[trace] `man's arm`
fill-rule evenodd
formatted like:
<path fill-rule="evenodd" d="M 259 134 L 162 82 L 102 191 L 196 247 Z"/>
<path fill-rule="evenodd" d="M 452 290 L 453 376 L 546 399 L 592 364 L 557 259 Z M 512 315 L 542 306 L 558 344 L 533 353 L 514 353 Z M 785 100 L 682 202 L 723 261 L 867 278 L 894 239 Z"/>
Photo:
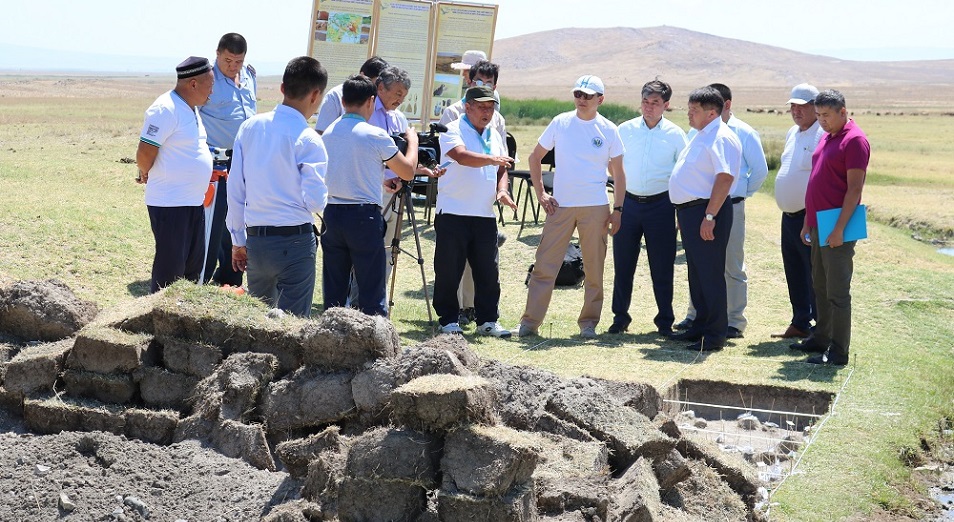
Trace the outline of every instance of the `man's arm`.
<path fill-rule="evenodd" d="M 556 199 L 546 192 L 542 179 L 542 159 L 547 154 L 548 150 L 538 143 L 529 156 L 528 163 L 531 179 L 531 183 L 535 191 L 538 202 L 547 214 L 552 214 L 559 205 Z"/>
<path fill-rule="evenodd" d="M 233 146 L 233 154 L 227 189 L 227 197 L 228 207 L 226 217 L 226 227 L 230 234 L 232 241 L 232 268 L 238 272 L 244 272 L 247 267 L 246 231 L 245 216 L 246 188 L 244 174 L 244 156 L 241 141 L 237 138 Z"/>
<path fill-rule="evenodd" d="M 159 151 L 159 147 L 140 141 L 138 145 L 136 156 L 136 161 L 140 175 L 138 179 L 138 182 L 143 184 L 147 182 L 149 173 L 155 162 Z"/>
<path fill-rule="evenodd" d="M 706 208 L 706 214 L 711 214 L 718 219 L 717 215 L 725 201 L 733 182 L 733 175 L 723 172 L 717 174 L 710 197 L 710 201 Z M 700 235 L 703 240 L 715 240 L 714 232 L 715 224 L 715 220 L 710 221 L 703 219 L 700 228 Z"/>
<path fill-rule="evenodd" d="M 491 165 L 502 167 L 508 166 L 512 159 L 506 156 L 499 155 L 495 155 L 473 152 L 466 149 L 464 145 L 458 145 L 451 150 L 447 151 L 446 155 L 457 163 L 463 166 L 478 168 Z"/>
<path fill-rule="evenodd" d="M 744 161 L 750 169 L 748 177 L 746 192 L 746 197 L 752 197 L 762 186 L 768 174 L 768 167 L 761 141 L 758 133 L 753 131 L 747 140 L 743 147 L 743 155 Z"/>
<path fill-rule="evenodd" d="M 613 188 L 614 196 L 614 209 L 610 214 L 608 222 L 610 229 L 609 231 L 610 235 L 615 235 L 619 228 L 621 219 L 621 211 L 616 211 L 615 208 L 624 206 L 624 200 L 626 192 L 626 182 L 625 171 L 623 167 L 623 156 L 620 155 L 610 159 L 608 166 L 609 172 L 614 182 Z"/>
<path fill-rule="evenodd" d="M 848 222 L 859 204 L 863 188 L 865 176 L 865 170 L 861 169 L 849 169 L 847 172 L 847 180 L 848 184 L 847 191 L 844 198 L 841 211 L 832 232 L 827 239 L 830 247 L 835 248 L 844 244 L 844 230 Z"/>

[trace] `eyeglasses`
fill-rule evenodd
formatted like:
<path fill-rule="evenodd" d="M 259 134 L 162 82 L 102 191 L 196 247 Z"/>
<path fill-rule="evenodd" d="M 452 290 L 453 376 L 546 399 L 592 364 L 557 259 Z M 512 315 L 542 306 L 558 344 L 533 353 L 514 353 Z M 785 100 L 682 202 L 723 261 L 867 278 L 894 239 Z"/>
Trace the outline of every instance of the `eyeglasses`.
<path fill-rule="evenodd" d="M 573 92 L 574 97 L 578 99 L 591 100 L 597 96 L 599 95 L 597 94 L 588 94 L 578 90 Z"/>
<path fill-rule="evenodd" d="M 491 81 L 474 80 L 473 86 L 487 86 L 493 88 L 495 84 Z"/>

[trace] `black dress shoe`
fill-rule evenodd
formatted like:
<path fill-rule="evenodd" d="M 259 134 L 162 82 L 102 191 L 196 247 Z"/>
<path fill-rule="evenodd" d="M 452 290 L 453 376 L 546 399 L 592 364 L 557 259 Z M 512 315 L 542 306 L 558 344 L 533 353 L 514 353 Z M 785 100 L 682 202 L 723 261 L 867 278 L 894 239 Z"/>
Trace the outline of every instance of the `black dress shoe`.
<path fill-rule="evenodd" d="M 687 318 L 672 326 L 674 330 L 686 330 L 690 329 L 693 325 L 693 320 Z"/>
<path fill-rule="evenodd" d="M 811 364 L 842 366 L 848 365 L 848 355 L 844 354 L 836 353 L 829 349 L 823 353 L 809 357 L 805 362 Z"/>
<path fill-rule="evenodd" d="M 817 342 L 813 336 L 800 342 L 794 343 L 789 346 L 790 349 L 797 350 L 809 353 L 815 353 L 822 354 L 829 348 Z"/>
<path fill-rule="evenodd" d="M 672 336 L 673 334 L 673 330 L 671 329 L 664 328 L 660 328 L 657 330 L 657 334 L 662 337 L 668 338 Z"/>
<path fill-rule="evenodd" d="M 731 339 L 740 338 L 744 337 L 741 331 L 735 327 L 729 326 L 727 330 L 726 338 Z"/>
<path fill-rule="evenodd" d="M 610 334 L 621 334 L 626 332 L 630 323 L 621 323 L 615 322 L 608 328 L 607 333 Z"/>
<path fill-rule="evenodd" d="M 680 333 L 675 333 L 669 337 L 671 340 L 680 341 L 686 341 L 693 342 L 698 341 L 702 339 L 703 335 L 702 333 L 690 330 L 685 331 Z"/>
<path fill-rule="evenodd" d="M 686 346 L 687 350 L 707 352 L 721 351 L 724 347 L 724 342 L 707 342 L 703 339 L 702 339 L 694 343 Z"/>

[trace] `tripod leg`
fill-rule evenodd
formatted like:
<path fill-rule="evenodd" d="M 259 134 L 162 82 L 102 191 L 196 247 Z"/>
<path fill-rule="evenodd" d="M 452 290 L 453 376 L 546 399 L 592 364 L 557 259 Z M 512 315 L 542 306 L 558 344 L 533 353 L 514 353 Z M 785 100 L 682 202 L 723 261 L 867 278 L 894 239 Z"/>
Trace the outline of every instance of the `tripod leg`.
<path fill-rule="evenodd" d="M 403 217 L 404 198 L 402 197 L 400 192 L 394 194 L 388 206 L 396 213 L 395 234 L 391 241 L 390 254 L 391 252 L 391 269 L 390 288 L 388 302 L 388 317 L 391 318 L 391 312 L 394 306 L 394 294 L 396 286 L 397 262 L 400 252 L 400 240 Z M 395 202 L 397 206 L 395 210 Z"/>
<path fill-rule="evenodd" d="M 429 293 L 427 285 L 427 280 L 424 267 L 424 260 L 421 246 L 420 237 L 418 231 L 414 208 L 410 199 L 410 191 L 408 191 L 407 200 L 405 207 L 407 212 L 408 220 L 410 222 L 415 241 L 417 253 L 417 259 L 420 269 L 422 280 L 422 288 L 424 293 L 426 306 L 428 315 L 428 323 L 432 329 L 432 333 L 435 333 L 434 323 L 431 309 Z"/>

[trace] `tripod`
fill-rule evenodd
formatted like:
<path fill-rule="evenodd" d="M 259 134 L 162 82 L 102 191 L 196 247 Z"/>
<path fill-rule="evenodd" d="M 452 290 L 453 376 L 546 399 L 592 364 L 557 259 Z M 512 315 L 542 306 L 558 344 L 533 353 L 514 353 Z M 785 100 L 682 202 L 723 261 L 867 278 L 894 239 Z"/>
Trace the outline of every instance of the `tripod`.
<path fill-rule="evenodd" d="M 420 269 L 422 284 L 428 316 L 428 323 L 433 330 L 434 326 L 426 277 L 419 233 L 418 232 L 412 198 L 412 190 L 415 180 L 404 181 L 402 188 L 393 194 L 385 207 L 384 214 L 390 209 L 397 213 L 394 238 L 391 243 L 391 263 L 392 267 L 388 305 L 389 318 L 394 306 L 394 295 L 396 283 L 397 263 L 400 252 L 413 257 L 412 253 L 400 247 L 404 216 L 406 212 L 407 221 L 410 222 L 416 246 L 417 260 Z"/>

